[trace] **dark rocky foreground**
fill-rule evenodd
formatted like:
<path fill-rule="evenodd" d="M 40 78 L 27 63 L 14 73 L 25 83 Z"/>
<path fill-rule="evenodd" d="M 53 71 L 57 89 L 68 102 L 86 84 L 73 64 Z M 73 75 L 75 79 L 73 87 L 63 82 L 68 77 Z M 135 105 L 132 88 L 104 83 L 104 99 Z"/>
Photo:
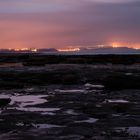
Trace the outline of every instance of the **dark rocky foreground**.
<path fill-rule="evenodd" d="M 1 107 L 0 120 L 0 139 L 5 140 L 29 140 L 27 139 L 42 140 L 136 140 L 140 139 L 140 65 L 114 65 L 110 64 L 100 65 L 91 65 L 87 64 L 83 65 L 77 64 L 55 64 L 53 65 L 48 65 L 41 67 L 8 66 L 0 68 L 0 107 L 3 99 L 11 98 L 11 102 L 6 107 Z"/>

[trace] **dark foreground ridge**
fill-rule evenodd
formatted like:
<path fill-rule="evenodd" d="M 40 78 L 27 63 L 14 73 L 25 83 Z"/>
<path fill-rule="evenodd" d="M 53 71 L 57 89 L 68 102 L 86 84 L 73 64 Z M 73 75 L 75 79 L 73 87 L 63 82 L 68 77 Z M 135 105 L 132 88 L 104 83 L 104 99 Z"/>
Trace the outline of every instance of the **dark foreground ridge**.
<path fill-rule="evenodd" d="M 118 55 L 113 54 L 105 55 L 69 55 L 51 55 L 35 54 L 29 54 L 19 53 L 15 54 L 9 53 L 11 54 L 0 54 L 0 64 L 5 63 L 21 63 L 25 66 L 43 66 L 46 64 L 109 64 L 107 63 L 114 64 L 122 64 L 127 65 L 140 63 L 140 55 L 130 55 L 132 54 Z"/>
<path fill-rule="evenodd" d="M 112 55 L 106 56 L 42 56 L 17 54 L 17 56 L 1 56 L 0 69 L 0 139 L 5 140 L 51 140 L 140 140 L 140 70 L 140 66 L 139 62 L 140 56 L 118 56 Z M 48 62 L 56 62 L 54 63 L 48 64 Z M 122 61 L 126 60 L 125 65 Z M 131 64 L 127 61 L 131 60 Z M 85 64 L 81 64 L 84 60 Z"/>

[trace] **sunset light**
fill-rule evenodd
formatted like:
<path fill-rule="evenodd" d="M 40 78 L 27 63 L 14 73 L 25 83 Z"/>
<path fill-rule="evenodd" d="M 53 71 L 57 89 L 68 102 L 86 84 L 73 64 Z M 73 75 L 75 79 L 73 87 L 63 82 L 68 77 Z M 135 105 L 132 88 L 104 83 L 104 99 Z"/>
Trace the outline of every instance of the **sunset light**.
<path fill-rule="evenodd" d="M 60 52 L 75 52 L 80 50 L 80 48 L 66 48 L 62 49 L 56 49 Z"/>
<path fill-rule="evenodd" d="M 140 0 L 0 0 L 0 140 L 92 140 L 140 140 Z"/>
<path fill-rule="evenodd" d="M 122 43 L 114 42 L 110 44 L 112 45 L 111 46 L 114 48 L 122 47 L 124 45 Z"/>
<path fill-rule="evenodd" d="M 33 48 L 15 48 L 13 49 L 11 48 L 6 49 L 10 51 L 21 52 L 26 52 L 30 51 L 31 52 L 37 52 L 37 49 Z"/>
<path fill-rule="evenodd" d="M 133 44 L 140 44 L 139 35 L 140 37 L 139 18 L 140 8 L 137 7 L 136 0 L 74 0 L 70 1 L 58 0 L 34 0 L 36 1 L 30 0 L 21 1 L 13 0 L 0 0 L 0 49 L 13 48 L 39 48 L 47 48 L 52 47 L 56 49 L 60 47 L 60 51 L 67 51 L 62 49 L 66 46 L 86 46 L 99 44 L 107 44 L 111 42 L 117 42 L 113 43 L 113 47 L 117 47 L 124 46 L 122 43 L 122 45 L 118 42 L 127 42 L 125 46 L 129 43 L 128 47 L 133 47 Z M 76 51 L 70 49 L 68 51 Z M 132 4 L 130 9 L 130 3 Z M 103 46 L 99 46 L 102 48 Z"/>

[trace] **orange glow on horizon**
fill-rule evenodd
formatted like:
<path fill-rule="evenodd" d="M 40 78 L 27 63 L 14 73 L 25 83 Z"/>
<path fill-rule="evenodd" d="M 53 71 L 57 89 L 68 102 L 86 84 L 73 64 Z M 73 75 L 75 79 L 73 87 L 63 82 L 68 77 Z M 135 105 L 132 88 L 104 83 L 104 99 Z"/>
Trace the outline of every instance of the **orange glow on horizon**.
<path fill-rule="evenodd" d="M 140 49 L 140 44 L 126 43 L 115 42 L 111 43 L 111 46 L 114 48 L 122 47 L 126 47 L 136 49 Z"/>
<path fill-rule="evenodd" d="M 114 47 L 112 48 L 124 47 L 136 49 L 140 49 L 140 43 L 136 43 L 128 41 L 120 41 L 112 38 L 112 40 L 111 38 L 108 42 L 108 45 Z"/>
<path fill-rule="evenodd" d="M 60 52 L 73 52 L 80 51 L 80 48 L 66 48 L 62 49 L 56 49 Z"/>
<path fill-rule="evenodd" d="M 8 48 L 9 52 L 10 51 L 14 50 L 12 51 L 22 52 L 26 51 L 37 52 L 37 49 L 35 48 L 15 48 L 11 49 L 13 48 Z"/>
<path fill-rule="evenodd" d="M 93 49 L 98 47 L 98 48 L 113 47 L 113 48 L 126 47 L 136 49 L 140 49 L 140 44 L 127 43 L 113 42 L 111 43 L 99 45 L 94 45 L 91 47 L 86 46 L 84 47 L 88 49 Z M 81 46 L 80 45 L 78 46 L 69 46 L 62 48 L 56 48 L 57 51 L 62 52 L 76 52 L 81 51 L 79 50 L 85 46 Z M 38 49 L 36 48 L 19 47 L 15 48 L 9 48 L 6 50 L 12 51 L 21 52 L 25 52 L 27 51 L 32 52 L 36 53 L 34 52 L 38 52 Z"/>
<path fill-rule="evenodd" d="M 135 49 L 140 49 L 140 44 L 135 44 L 133 45 Z"/>
<path fill-rule="evenodd" d="M 111 42 L 111 46 L 114 48 L 116 48 L 125 46 L 129 47 L 128 46 L 122 43 L 117 42 L 113 42 L 112 44 Z"/>
<path fill-rule="evenodd" d="M 37 49 L 31 49 L 32 52 L 37 52 Z"/>

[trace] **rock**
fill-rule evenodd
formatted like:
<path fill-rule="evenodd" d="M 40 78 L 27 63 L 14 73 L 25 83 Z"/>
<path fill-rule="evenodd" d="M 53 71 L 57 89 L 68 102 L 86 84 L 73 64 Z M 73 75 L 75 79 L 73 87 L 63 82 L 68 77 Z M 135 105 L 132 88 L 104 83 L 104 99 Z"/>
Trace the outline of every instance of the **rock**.
<path fill-rule="evenodd" d="M 2 108 L 8 105 L 11 101 L 11 99 L 9 97 L 3 96 L 1 97 L 0 98 L 0 108 Z"/>

